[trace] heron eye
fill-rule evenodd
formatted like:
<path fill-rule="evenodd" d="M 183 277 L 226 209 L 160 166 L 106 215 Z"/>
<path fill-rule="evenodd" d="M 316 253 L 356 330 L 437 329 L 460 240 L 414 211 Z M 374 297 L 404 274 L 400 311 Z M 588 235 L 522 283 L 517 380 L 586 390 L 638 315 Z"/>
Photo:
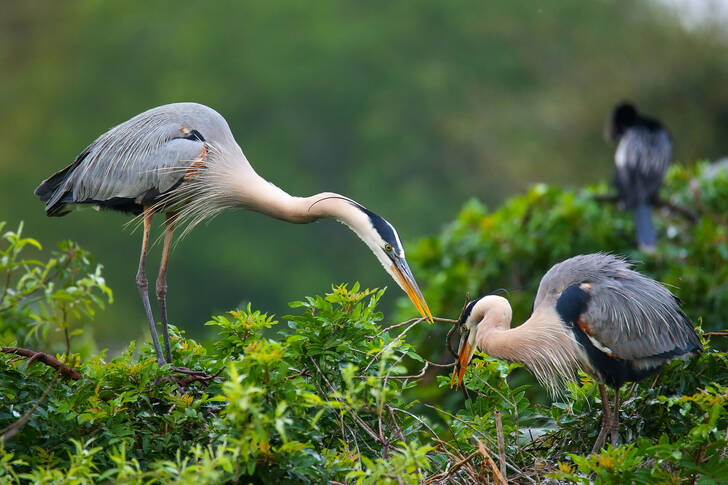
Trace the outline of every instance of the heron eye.
<path fill-rule="evenodd" d="M 468 330 L 467 324 L 466 326 L 465 324 L 461 326 L 461 333 L 466 333 Z"/>
<path fill-rule="evenodd" d="M 385 251 L 389 252 L 393 249 L 391 245 L 387 244 L 384 247 Z"/>

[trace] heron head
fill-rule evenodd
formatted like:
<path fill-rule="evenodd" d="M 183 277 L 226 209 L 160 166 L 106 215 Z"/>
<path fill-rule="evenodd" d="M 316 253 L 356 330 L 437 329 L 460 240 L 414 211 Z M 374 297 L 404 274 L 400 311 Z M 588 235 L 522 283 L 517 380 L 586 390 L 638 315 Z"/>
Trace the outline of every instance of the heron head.
<path fill-rule="evenodd" d="M 451 387 L 461 385 L 463 380 L 466 369 L 470 362 L 477 347 L 483 343 L 477 340 L 480 328 L 497 327 L 507 329 L 510 325 L 512 311 L 509 303 L 505 298 L 495 295 L 487 295 L 479 299 L 469 302 L 465 307 L 458 321 L 458 325 L 461 337 L 458 349 L 458 357 L 451 381 Z"/>
<path fill-rule="evenodd" d="M 420 314 L 430 322 L 434 322 L 431 313 L 405 258 L 405 251 L 396 230 L 388 221 L 350 199 L 340 198 L 348 202 L 349 207 L 343 210 L 338 210 L 336 217 L 343 223 L 349 226 L 370 249 L 385 269 L 408 296 Z"/>
<path fill-rule="evenodd" d="M 408 296 L 421 315 L 429 321 L 433 322 L 432 316 L 424 297 L 421 292 L 405 258 L 405 252 L 396 230 L 388 221 L 366 209 L 362 208 L 369 219 L 371 226 L 369 237 L 365 241 L 385 269 Z"/>

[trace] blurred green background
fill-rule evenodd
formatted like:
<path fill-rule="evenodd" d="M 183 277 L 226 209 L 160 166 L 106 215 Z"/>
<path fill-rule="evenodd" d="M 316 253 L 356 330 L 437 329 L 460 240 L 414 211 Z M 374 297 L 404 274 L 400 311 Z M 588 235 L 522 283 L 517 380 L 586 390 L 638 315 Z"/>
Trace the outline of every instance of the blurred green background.
<path fill-rule="evenodd" d="M 306 195 L 330 189 L 350 196 L 394 223 L 406 244 L 435 233 L 473 196 L 491 205 L 537 181 L 572 186 L 611 178 L 613 148 L 605 143 L 601 132 L 610 109 L 617 100 L 632 99 L 647 113 L 661 118 L 673 132 L 677 160 L 713 159 L 728 154 L 728 87 L 727 36 L 720 23 L 685 23 L 685 11 L 670 9 L 660 2 L 563 0 L 547 2 L 422 1 L 418 2 L 166 2 L 39 1 L 5 2 L 0 20 L 0 171 L 0 216 L 11 228 L 24 219 L 27 233 L 46 243 L 70 237 L 98 256 L 117 301 L 95 320 L 95 338 L 115 350 L 132 338 L 148 338 L 134 280 L 141 235 L 122 228 L 128 218 L 112 212 L 79 211 L 63 218 L 47 218 L 32 191 L 42 179 L 73 161 L 76 155 L 99 134 L 149 107 L 177 101 L 194 101 L 210 105 L 226 117 L 240 145 L 258 172 L 292 194 Z M 288 313 L 287 302 L 327 290 L 332 282 L 360 281 L 364 287 L 389 286 L 382 309 L 391 308 L 400 293 L 356 236 L 332 221 L 300 226 L 282 223 L 251 212 L 230 212 L 198 228 L 178 245 L 170 260 L 168 305 L 172 322 L 199 336 L 208 317 L 252 300 L 254 307 L 280 314 Z M 156 246 L 147 268 L 151 281 L 156 275 L 160 247 Z"/>

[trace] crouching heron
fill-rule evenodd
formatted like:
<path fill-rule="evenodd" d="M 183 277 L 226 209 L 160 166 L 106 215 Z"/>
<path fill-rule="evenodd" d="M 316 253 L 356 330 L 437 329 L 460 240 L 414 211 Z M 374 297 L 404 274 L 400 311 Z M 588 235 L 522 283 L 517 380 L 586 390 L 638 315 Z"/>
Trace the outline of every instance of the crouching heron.
<path fill-rule="evenodd" d="M 109 130 L 84 149 L 71 165 L 52 175 L 38 186 L 34 193 L 44 202 L 47 216 L 63 216 L 70 212 L 68 204 L 85 204 L 140 215 L 143 221 L 143 235 L 136 281 L 160 365 L 166 363 L 159 342 L 149 298 L 145 264 L 152 218 L 157 213 L 164 213 L 166 217 L 162 257 L 156 285 L 167 362 L 172 363 L 167 323 L 166 295 L 167 291 L 166 275 L 170 245 L 176 227 L 184 224 L 186 233 L 200 222 L 228 208 L 241 208 L 256 211 L 278 219 L 294 223 L 310 223 L 322 218 L 333 218 L 349 227 L 370 249 L 386 270 L 406 293 L 422 316 L 432 321 L 432 316 L 406 261 L 404 249 L 396 230 L 389 222 L 353 200 L 338 194 L 326 192 L 306 197 L 293 197 L 257 174 L 235 140 L 225 119 L 213 109 L 196 103 L 177 103 L 152 108 Z"/>
<path fill-rule="evenodd" d="M 553 394 L 563 381 L 574 379 L 576 370 L 582 369 L 598 382 L 603 408 L 602 427 L 592 451 L 599 450 L 610 432 L 612 443 L 616 445 L 619 423 L 619 388 L 627 381 L 638 381 L 654 373 L 672 358 L 685 356 L 703 349 L 691 322 L 681 309 L 679 300 L 661 284 L 635 271 L 621 258 L 605 254 L 588 254 L 574 257 L 553 266 L 540 281 L 531 317 L 519 327 L 510 329 L 512 313 L 508 301 L 501 296 L 488 295 L 467 304 L 460 319 L 461 338 L 452 383 L 459 385 L 476 348 L 494 357 L 525 364 Z M 610 411 L 609 398 L 605 385 L 615 389 L 614 409 Z"/>

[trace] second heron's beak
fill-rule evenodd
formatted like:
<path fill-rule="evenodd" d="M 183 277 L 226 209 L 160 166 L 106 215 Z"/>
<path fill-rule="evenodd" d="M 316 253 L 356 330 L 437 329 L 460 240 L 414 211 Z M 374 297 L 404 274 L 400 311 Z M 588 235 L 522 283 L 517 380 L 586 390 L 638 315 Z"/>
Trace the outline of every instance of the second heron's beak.
<path fill-rule="evenodd" d="M 392 259 L 393 264 L 392 269 L 400 285 L 407 294 L 421 315 L 431 323 L 433 323 L 433 318 L 426 302 L 407 263 L 405 259 L 396 257 Z"/>
<path fill-rule="evenodd" d="M 458 360 L 455 364 L 453 375 L 451 381 L 451 388 L 454 386 L 459 387 L 462 383 L 466 369 L 470 362 L 475 351 L 475 329 L 473 330 L 467 329 L 461 336 L 461 337 L 458 349 Z"/>

